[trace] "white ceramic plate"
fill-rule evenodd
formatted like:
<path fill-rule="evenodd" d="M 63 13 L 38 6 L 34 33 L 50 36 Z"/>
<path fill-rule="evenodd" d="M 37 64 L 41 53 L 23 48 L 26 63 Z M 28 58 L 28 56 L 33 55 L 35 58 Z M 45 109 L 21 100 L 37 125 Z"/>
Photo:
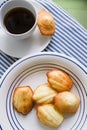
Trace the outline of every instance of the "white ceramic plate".
<path fill-rule="evenodd" d="M 15 88 L 20 85 L 27 85 L 31 86 L 33 90 L 39 85 L 47 82 L 46 72 L 47 72 L 52 69 L 55 68 L 61 69 L 67 72 L 71 76 L 74 83 L 74 85 L 71 91 L 76 94 L 80 98 L 81 102 L 80 106 L 78 110 L 75 114 L 65 117 L 65 119 L 64 121 L 59 128 L 55 129 L 58 130 L 86 130 L 87 126 L 86 127 L 87 122 L 86 118 L 87 114 L 87 73 L 86 68 L 85 68 L 79 63 L 70 57 L 60 54 L 56 53 L 52 53 L 48 52 L 49 53 L 44 52 L 44 53 L 35 54 L 30 56 L 27 56 L 21 59 L 15 63 L 8 69 L 4 75 L 1 80 L 0 93 L 0 125 L 3 130 L 56 130 L 53 128 L 51 128 L 44 125 L 38 121 L 36 114 L 35 108 L 28 114 L 25 116 L 22 115 L 18 113 L 13 109 L 12 100 L 12 95 Z"/>
<path fill-rule="evenodd" d="M 41 35 L 39 30 L 38 27 L 37 27 L 34 32 L 32 36 L 31 35 L 28 39 L 22 40 L 17 40 L 7 36 L 0 28 L 0 49 L 4 52 L 11 56 L 15 57 L 20 58 L 29 54 L 36 53 L 41 51 L 46 48 L 46 47 L 49 43 L 51 39 L 51 36 L 45 36 Z M 35 8 L 37 13 L 43 8 L 45 8 L 37 2 L 36 2 L 32 0 L 28 0 L 33 4 Z M 1 6 L 1 2 L 2 4 L 4 0 L 3 1 L 1 0 L 0 3 Z"/>

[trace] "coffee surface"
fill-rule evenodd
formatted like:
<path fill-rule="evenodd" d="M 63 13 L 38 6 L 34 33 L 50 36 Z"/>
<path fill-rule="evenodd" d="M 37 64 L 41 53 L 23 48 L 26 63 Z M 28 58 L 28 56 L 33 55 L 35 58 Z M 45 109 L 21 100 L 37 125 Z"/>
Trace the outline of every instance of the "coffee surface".
<path fill-rule="evenodd" d="M 24 33 L 31 29 L 35 22 L 35 18 L 32 12 L 27 9 L 20 7 L 16 7 L 18 8 L 15 8 L 11 10 L 5 15 L 4 19 L 4 23 L 6 27 L 9 32 L 15 34 L 19 34 Z"/>

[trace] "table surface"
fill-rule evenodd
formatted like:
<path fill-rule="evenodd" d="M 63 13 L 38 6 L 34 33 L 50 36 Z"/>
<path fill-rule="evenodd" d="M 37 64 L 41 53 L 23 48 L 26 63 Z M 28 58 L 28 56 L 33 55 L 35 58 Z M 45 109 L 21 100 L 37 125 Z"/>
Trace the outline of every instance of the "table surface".
<path fill-rule="evenodd" d="M 57 2 L 57 5 L 61 7 L 66 11 L 73 17 L 84 27 L 87 29 L 87 0 L 53 0 L 56 4 Z"/>

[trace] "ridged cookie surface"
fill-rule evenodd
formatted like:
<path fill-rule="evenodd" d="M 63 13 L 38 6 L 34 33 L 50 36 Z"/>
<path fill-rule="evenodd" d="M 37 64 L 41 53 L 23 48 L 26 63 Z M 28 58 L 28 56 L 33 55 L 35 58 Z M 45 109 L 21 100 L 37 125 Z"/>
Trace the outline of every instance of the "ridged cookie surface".
<path fill-rule="evenodd" d="M 16 88 L 15 89 L 13 95 L 13 105 L 15 109 L 19 112 L 23 114 L 26 114 L 31 111 L 31 110 L 33 106 L 33 93 L 32 89 L 28 86 L 20 86 Z"/>
<path fill-rule="evenodd" d="M 68 74 L 62 70 L 55 69 L 47 73 L 47 77 L 48 81 L 52 88 L 56 89 L 58 92 L 64 91 L 68 91 L 72 88 L 73 84 L 73 82 L 70 76 L 68 75 L 70 74 Z"/>
<path fill-rule="evenodd" d="M 75 113 L 78 109 L 80 103 L 80 99 L 74 94 L 70 92 L 66 91 L 64 92 L 58 93 L 54 98 L 54 104 L 59 111 L 63 113 Z"/>
<path fill-rule="evenodd" d="M 40 31 L 42 35 L 53 35 L 55 31 L 55 24 L 53 16 L 48 12 L 44 9 L 42 9 L 38 14 L 38 19 L 37 23 Z"/>
<path fill-rule="evenodd" d="M 59 127 L 59 125 L 63 122 L 64 118 L 62 114 L 55 109 L 54 105 L 50 104 L 46 104 L 44 105 L 38 106 L 37 109 L 37 114 L 38 118 L 43 124 L 51 127 L 55 127 L 55 128 Z"/>
<path fill-rule="evenodd" d="M 48 83 L 40 85 L 35 89 L 34 93 L 33 98 L 35 102 L 41 104 L 52 103 L 53 102 L 53 98 L 57 93 L 57 91 L 53 90 Z"/>

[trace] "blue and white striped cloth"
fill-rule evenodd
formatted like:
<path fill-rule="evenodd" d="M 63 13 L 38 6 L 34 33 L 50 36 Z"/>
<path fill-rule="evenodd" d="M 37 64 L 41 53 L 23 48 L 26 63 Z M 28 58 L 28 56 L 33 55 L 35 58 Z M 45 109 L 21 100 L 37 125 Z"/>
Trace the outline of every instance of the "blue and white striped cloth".
<path fill-rule="evenodd" d="M 56 24 L 56 30 L 55 34 L 52 38 L 49 45 L 47 47 L 44 51 L 50 51 L 54 52 L 63 53 L 67 55 L 75 58 L 76 59 L 86 67 L 87 67 L 87 30 L 83 27 L 81 25 L 62 9 L 56 5 L 56 4 L 51 1 L 47 0 L 37 0 L 37 2 L 38 2 L 46 8 L 54 17 Z M 0 51 L 0 78 L 3 74 L 8 68 L 12 64 L 19 59 L 12 57 L 11 57 L 5 54 L 4 52 Z"/>

